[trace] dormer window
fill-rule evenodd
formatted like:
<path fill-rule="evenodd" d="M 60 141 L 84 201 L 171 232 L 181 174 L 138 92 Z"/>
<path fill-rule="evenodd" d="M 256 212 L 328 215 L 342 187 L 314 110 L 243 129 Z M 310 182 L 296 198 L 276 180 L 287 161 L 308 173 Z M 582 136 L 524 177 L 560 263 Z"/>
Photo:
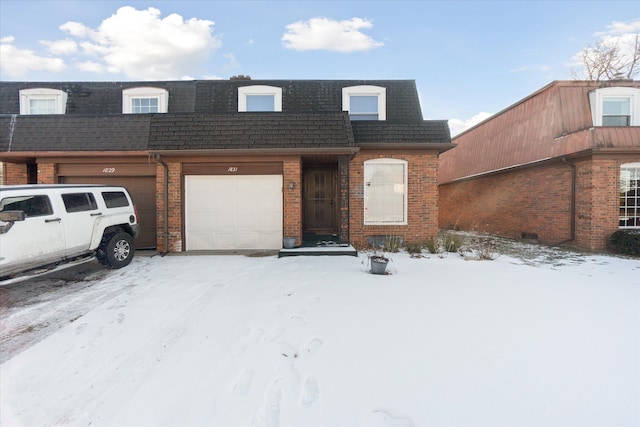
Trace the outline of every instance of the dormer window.
<path fill-rule="evenodd" d="M 348 111 L 351 120 L 386 120 L 386 88 L 377 86 L 362 85 L 342 88 L 343 111 Z"/>
<path fill-rule="evenodd" d="M 67 93 L 61 90 L 45 88 L 36 88 L 32 89 L 24 89 L 19 91 L 20 99 L 20 114 L 27 115 L 54 114 L 65 114 L 66 109 Z"/>
<path fill-rule="evenodd" d="M 137 87 L 123 90 L 123 114 L 167 113 L 168 109 L 168 91 L 162 88 L 146 87 Z"/>
<path fill-rule="evenodd" d="M 594 126 L 640 126 L 640 89 L 627 87 L 611 87 L 607 88 L 598 89 L 590 93 L 590 99 L 593 122 Z"/>
<path fill-rule="evenodd" d="M 252 86 L 243 86 L 238 88 L 238 112 L 282 112 L 282 88 L 278 87 L 261 85 L 254 85 Z"/>

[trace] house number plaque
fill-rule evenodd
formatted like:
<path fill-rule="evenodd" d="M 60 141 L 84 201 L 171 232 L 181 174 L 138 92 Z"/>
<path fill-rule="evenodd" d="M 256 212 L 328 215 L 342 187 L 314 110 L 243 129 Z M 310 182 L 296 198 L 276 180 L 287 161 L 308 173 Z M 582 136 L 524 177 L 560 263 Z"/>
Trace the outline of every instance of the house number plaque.
<path fill-rule="evenodd" d="M 236 166 L 231 166 L 233 167 L 229 167 L 227 171 L 230 173 L 234 173 L 238 172 L 238 167 Z"/>
<path fill-rule="evenodd" d="M 102 173 L 107 174 L 112 174 L 116 172 L 116 168 L 112 167 L 107 167 L 102 169 Z"/>

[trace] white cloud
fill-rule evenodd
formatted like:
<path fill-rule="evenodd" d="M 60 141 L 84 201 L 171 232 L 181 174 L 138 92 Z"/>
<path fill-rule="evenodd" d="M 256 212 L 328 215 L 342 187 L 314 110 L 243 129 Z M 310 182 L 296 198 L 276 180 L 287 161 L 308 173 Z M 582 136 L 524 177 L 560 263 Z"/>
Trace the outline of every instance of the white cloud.
<path fill-rule="evenodd" d="M 78 68 L 83 71 L 97 73 L 104 72 L 104 67 L 99 63 L 92 61 L 85 61 L 77 64 L 77 68 Z"/>
<path fill-rule="evenodd" d="M 596 33 L 595 35 L 601 37 L 603 42 L 608 46 L 617 45 L 621 48 L 621 53 L 626 56 L 631 56 L 635 45 L 635 37 L 640 31 L 640 20 L 629 22 L 628 23 L 614 22 L 608 26 L 608 30 L 605 32 Z"/>
<path fill-rule="evenodd" d="M 492 113 L 485 112 L 481 112 L 466 120 L 456 119 L 449 119 L 448 123 L 449 123 L 450 130 L 452 137 L 457 135 L 479 123 L 485 120 L 493 115 Z"/>
<path fill-rule="evenodd" d="M 192 18 L 185 21 L 179 14 L 171 14 L 162 19 L 160 10 L 152 7 L 145 10 L 138 10 L 129 6 L 118 9 L 116 13 L 105 20 L 95 29 L 90 28 L 81 23 L 69 21 L 59 27 L 71 36 L 80 39 L 81 55 L 89 57 L 89 61 L 79 61 L 79 68 L 85 71 L 98 72 L 106 71 L 113 73 L 121 72 L 134 79 L 149 80 L 175 79 L 187 75 L 200 67 L 221 44 L 220 40 L 212 34 L 213 21 Z M 53 45 L 59 42 L 49 42 Z"/>
<path fill-rule="evenodd" d="M 606 46 L 618 46 L 622 55 L 627 58 L 631 58 L 634 52 L 636 36 L 640 31 L 640 19 L 628 22 L 614 22 L 607 26 L 607 30 L 593 33 L 598 42 L 602 42 Z M 577 69 L 584 69 L 583 56 L 589 49 L 589 46 L 574 55 L 569 61 L 568 66 Z"/>
<path fill-rule="evenodd" d="M 373 39 L 360 30 L 369 29 L 373 26 L 370 20 L 358 18 L 352 18 L 348 20 L 338 21 L 322 17 L 318 17 L 305 21 L 300 21 L 287 25 L 286 32 L 281 39 L 286 48 L 300 51 L 313 50 L 324 50 L 345 53 L 360 51 L 366 51 L 383 46 L 384 44 Z"/>
<path fill-rule="evenodd" d="M 77 52 L 78 46 L 76 42 L 69 39 L 54 41 L 41 41 L 41 43 L 47 46 L 47 50 L 51 53 L 55 55 L 69 55 Z"/>
<path fill-rule="evenodd" d="M 13 45 L 14 40 L 14 36 L 7 36 L 0 39 L 0 72 L 9 76 L 18 77 L 23 75 L 30 71 L 61 72 L 67 68 L 63 60 L 59 58 L 42 56 L 38 55 L 31 50 L 24 49 L 20 49 Z"/>
<path fill-rule="evenodd" d="M 92 32 L 92 30 L 81 23 L 76 22 L 72 21 L 68 21 L 68 22 L 60 26 L 59 29 L 73 36 L 81 38 L 89 36 Z"/>

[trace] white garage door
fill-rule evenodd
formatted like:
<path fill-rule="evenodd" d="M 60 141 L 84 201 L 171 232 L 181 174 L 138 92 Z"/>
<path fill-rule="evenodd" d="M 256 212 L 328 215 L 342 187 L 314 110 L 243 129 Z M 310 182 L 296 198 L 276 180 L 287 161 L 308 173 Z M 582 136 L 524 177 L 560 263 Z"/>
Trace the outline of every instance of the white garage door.
<path fill-rule="evenodd" d="M 273 249 L 282 248 L 283 214 L 282 175 L 260 175 L 212 176 L 191 175 L 185 177 L 185 237 L 187 250 Z"/>

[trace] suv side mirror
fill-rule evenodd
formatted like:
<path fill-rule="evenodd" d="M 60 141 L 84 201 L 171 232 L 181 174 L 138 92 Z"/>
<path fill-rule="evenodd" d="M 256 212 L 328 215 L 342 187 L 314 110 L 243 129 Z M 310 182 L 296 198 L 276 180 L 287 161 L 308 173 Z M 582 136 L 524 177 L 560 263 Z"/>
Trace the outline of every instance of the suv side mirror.
<path fill-rule="evenodd" d="M 0 211 L 0 221 L 8 223 L 0 227 L 0 234 L 4 234 L 8 232 L 11 228 L 15 221 L 24 221 L 26 217 L 24 211 Z"/>

